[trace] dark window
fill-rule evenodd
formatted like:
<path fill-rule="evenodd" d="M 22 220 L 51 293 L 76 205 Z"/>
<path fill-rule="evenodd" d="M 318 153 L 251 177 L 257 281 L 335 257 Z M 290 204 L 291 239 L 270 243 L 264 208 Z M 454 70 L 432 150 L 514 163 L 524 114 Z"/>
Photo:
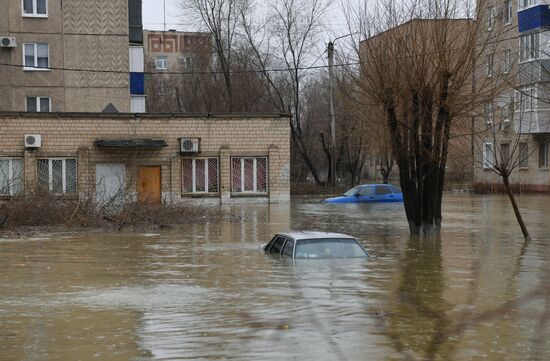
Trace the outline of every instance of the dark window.
<path fill-rule="evenodd" d="M 540 144 L 539 145 L 539 166 L 540 168 L 544 168 L 548 167 L 549 163 L 548 154 L 548 143 L 542 143 Z"/>
<path fill-rule="evenodd" d="M 272 254 L 280 254 L 281 250 L 282 247 L 285 240 L 285 238 L 280 236 L 279 236 L 275 241 L 269 252 Z"/>
<path fill-rule="evenodd" d="M 519 144 L 519 167 L 522 168 L 527 168 L 528 166 L 528 159 L 529 155 L 528 150 L 528 144 L 524 142 L 520 143 Z"/>
<path fill-rule="evenodd" d="M 361 196 L 372 196 L 375 194 L 375 190 L 374 187 L 365 187 L 359 191 L 358 194 Z"/>
<path fill-rule="evenodd" d="M 402 191 L 399 187 L 393 186 L 389 186 L 390 188 L 393 192 L 394 193 L 402 193 Z"/>
<path fill-rule="evenodd" d="M 294 256 L 293 255 L 294 241 L 292 240 L 288 240 L 285 245 L 282 252 L 283 256 L 290 257 Z"/>
<path fill-rule="evenodd" d="M 388 188 L 390 187 L 384 186 L 377 186 L 376 189 L 376 195 L 383 195 L 392 194 L 392 191 Z"/>

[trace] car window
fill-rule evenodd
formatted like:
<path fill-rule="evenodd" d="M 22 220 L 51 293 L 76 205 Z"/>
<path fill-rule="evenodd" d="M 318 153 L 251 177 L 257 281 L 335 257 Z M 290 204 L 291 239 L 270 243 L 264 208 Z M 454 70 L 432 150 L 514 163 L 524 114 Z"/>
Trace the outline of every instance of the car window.
<path fill-rule="evenodd" d="M 361 189 L 358 194 L 361 196 L 370 196 L 374 195 L 374 187 L 365 187 Z"/>
<path fill-rule="evenodd" d="M 367 257 L 368 255 L 356 239 L 340 239 L 336 238 L 334 239 L 313 239 L 301 240 L 296 243 L 295 258 L 299 259 L 310 258 L 356 258 Z"/>
<path fill-rule="evenodd" d="M 293 255 L 294 241 L 292 240 L 288 240 L 284 246 L 282 253 L 284 257 L 292 257 Z"/>
<path fill-rule="evenodd" d="M 376 189 L 376 195 L 383 195 L 392 194 L 392 192 L 389 187 L 385 186 L 377 186 Z"/>
<path fill-rule="evenodd" d="M 279 235 L 273 244 L 273 245 L 269 251 L 269 253 L 274 254 L 280 254 L 281 249 L 285 240 L 285 238 Z"/>
<path fill-rule="evenodd" d="M 394 193 L 402 193 L 402 191 L 399 187 L 393 186 L 389 186 L 393 192 Z"/>
<path fill-rule="evenodd" d="M 360 186 L 357 186 L 353 188 L 344 193 L 344 196 L 351 197 L 351 196 L 355 196 L 357 193 L 361 188 Z"/>
<path fill-rule="evenodd" d="M 275 241 L 278 236 L 277 235 L 273 237 L 267 244 L 264 249 L 264 251 L 269 252 L 271 247 L 272 247 Z"/>

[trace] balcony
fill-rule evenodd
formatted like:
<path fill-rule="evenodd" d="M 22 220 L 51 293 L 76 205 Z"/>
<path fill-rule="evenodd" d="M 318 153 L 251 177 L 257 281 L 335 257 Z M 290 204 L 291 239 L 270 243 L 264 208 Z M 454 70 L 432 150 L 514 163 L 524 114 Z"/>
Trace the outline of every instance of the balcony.
<path fill-rule="evenodd" d="M 519 31 L 520 33 L 534 30 L 545 27 L 550 27 L 550 9 L 549 5 L 538 5 L 518 12 L 518 19 Z"/>

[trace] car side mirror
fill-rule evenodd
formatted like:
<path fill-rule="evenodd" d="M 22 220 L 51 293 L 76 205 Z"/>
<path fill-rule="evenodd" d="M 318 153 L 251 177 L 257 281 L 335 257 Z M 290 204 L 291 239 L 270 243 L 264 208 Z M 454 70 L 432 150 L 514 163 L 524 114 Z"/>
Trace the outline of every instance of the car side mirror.
<path fill-rule="evenodd" d="M 356 192 L 355 197 L 360 197 L 361 196 L 358 192 L 357 194 Z"/>

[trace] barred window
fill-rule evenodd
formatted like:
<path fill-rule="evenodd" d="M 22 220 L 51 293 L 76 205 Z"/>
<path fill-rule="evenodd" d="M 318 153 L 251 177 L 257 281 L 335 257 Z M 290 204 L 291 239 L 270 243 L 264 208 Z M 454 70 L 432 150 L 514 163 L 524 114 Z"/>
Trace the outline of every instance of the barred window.
<path fill-rule="evenodd" d="M 268 161 L 266 157 L 236 157 L 231 159 L 231 191 L 235 193 L 267 193 L 268 189 L 267 183 L 268 175 L 267 173 Z"/>
<path fill-rule="evenodd" d="M 183 193 L 219 193 L 219 162 L 217 158 L 182 158 L 182 171 Z"/>
<path fill-rule="evenodd" d="M 19 193 L 22 189 L 23 170 L 22 163 L 22 159 L 0 159 L 0 195 L 7 196 L 11 196 Z"/>
<path fill-rule="evenodd" d="M 38 185 L 43 189 L 56 194 L 75 194 L 77 190 L 77 163 L 76 159 L 69 159 L 54 158 L 50 159 L 38 159 Z"/>

